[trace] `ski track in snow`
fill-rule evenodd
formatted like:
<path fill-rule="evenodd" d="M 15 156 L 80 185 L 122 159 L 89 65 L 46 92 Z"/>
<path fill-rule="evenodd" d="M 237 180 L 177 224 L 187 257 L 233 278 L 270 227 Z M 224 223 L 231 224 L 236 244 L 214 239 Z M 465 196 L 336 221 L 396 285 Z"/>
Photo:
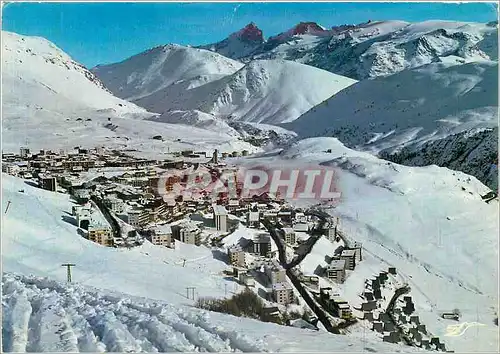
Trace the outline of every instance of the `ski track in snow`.
<path fill-rule="evenodd" d="M 116 297 L 82 289 L 76 285 L 64 287 L 56 282 L 44 279 L 4 274 L 2 278 L 3 352 L 105 352 L 109 351 L 132 352 L 171 352 L 175 351 L 194 352 L 259 352 L 266 351 L 262 342 L 240 333 L 210 324 L 204 312 L 193 312 L 167 305 L 132 303 L 130 299 Z"/>

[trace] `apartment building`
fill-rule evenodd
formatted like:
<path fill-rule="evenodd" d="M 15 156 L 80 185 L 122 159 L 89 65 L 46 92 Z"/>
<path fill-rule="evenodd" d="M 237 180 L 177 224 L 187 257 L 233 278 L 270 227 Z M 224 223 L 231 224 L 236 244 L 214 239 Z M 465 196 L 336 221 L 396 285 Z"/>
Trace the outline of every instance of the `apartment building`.
<path fill-rule="evenodd" d="M 149 241 L 155 245 L 173 248 L 175 242 L 173 236 L 172 230 L 170 225 L 164 225 L 157 225 L 152 228 L 150 236 L 148 237 Z"/>
<path fill-rule="evenodd" d="M 223 205 L 219 205 L 215 204 L 211 207 L 213 208 L 215 225 L 217 230 L 225 233 L 226 232 L 228 231 L 228 214 L 226 209 Z"/>
<path fill-rule="evenodd" d="M 110 227 L 105 225 L 92 223 L 89 227 L 88 232 L 88 238 L 89 240 L 104 246 L 108 246 L 108 247 L 113 245 L 113 240 L 112 231 Z"/>
<path fill-rule="evenodd" d="M 341 261 L 342 260 L 345 260 L 346 264 L 346 269 L 350 270 L 354 270 L 356 262 L 356 251 L 354 250 L 349 249 L 347 250 L 343 250 L 340 256 Z"/>
<path fill-rule="evenodd" d="M 265 273 L 267 276 L 269 280 L 271 285 L 273 285 L 279 283 L 285 282 L 287 281 L 285 269 L 275 260 L 272 260 L 270 263 L 265 265 L 264 268 Z"/>
<path fill-rule="evenodd" d="M 345 274 L 346 261 L 344 260 L 333 260 L 328 266 L 326 269 L 326 274 L 328 278 L 336 282 L 337 283 L 342 283 L 345 281 L 345 277 L 346 273 Z"/>
<path fill-rule="evenodd" d="M 228 248 L 228 254 L 229 260 L 231 265 L 241 267 L 245 267 L 246 265 L 246 260 L 245 253 L 241 246 L 239 245 L 234 245 Z"/>
<path fill-rule="evenodd" d="M 296 243 L 296 235 L 294 230 L 292 229 L 294 228 L 284 228 L 281 230 L 281 234 L 283 239 L 287 244 L 292 245 Z"/>
<path fill-rule="evenodd" d="M 140 228 L 148 224 L 149 222 L 149 213 L 146 211 L 142 209 L 133 209 L 128 211 L 128 223 L 132 226 Z"/>
<path fill-rule="evenodd" d="M 281 305 L 286 305 L 292 303 L 294 298 L 293 293 L 293 287 L 287 282 L 280 282 L 282 283 L 277 283 L 272 285 L 272 294 L 273 300 L 277 303 Z"/>

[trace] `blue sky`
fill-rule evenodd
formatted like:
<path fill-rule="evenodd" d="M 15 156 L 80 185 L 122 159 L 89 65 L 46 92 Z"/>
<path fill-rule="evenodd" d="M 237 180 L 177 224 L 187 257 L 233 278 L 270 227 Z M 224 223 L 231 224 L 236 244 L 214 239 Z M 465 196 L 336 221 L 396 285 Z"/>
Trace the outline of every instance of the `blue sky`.
<path fill-rule="evenodd" d="M 497 11 L 494 3 L 468 3 L 462 4 L 442 3 L 182 3 L 10 3 L 3 7 L 3 30 L 29 35 L 43 36 L 53 42 L 76 60 L 90 68 L 98 64 L 117 62 L 157 45 L 172 43 L 198 45 L 219 41 L 253 21 L 262 29 L 266 38 L 288 29 L 301 21 L 314 21 L 326 27 L 342 24 L 360 23 L 369 20 L 384 20 L 395 19 L 413 22 L 434 19 L 482 22 L 494 21 L 497 17 Z"/>

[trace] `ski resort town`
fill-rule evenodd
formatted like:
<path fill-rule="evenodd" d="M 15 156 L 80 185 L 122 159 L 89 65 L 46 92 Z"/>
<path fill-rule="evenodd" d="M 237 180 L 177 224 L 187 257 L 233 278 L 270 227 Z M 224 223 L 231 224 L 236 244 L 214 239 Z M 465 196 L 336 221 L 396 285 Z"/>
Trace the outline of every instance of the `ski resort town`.
<path fill-rule="evenodd" d="M 408 283 L 392 266 L 366 280 L 357 303 L 349 303 L 340 296 L 338 289 L 363 261 L 363 247 L 339 229 L 340 218 L 333 218 L 318 207 L 298 208 L 286 202 L 279 194 L 265 193 L 234 199 L 223 193 L 214 198 L 208 195 L 201 198 L 179 198 L 167 200 L 157 193 L 161 174 L 187 168 L 206 168 L 216 175 L 236 170 L 229 157 L 246 156 L 248 151 L 219 154 L 217 150 L 208 152 L 183 151 L 172 154 L 172 159 L 158 161 L 134 158 L 116 150 L 110 151 L 102 147 L 87 149 L 77 147 L 72 151 L 57 152 L 41 150 L 35 153 L 24 147 L 17 153 L 3 153 L 3 172 L 23 178 L 26 184 L 53 192 L 70 194 L 75 204 L 63 217 L 66 222 L 76 225 L 80 236 L 106 247 L 129 248 L 140 246 L 145 242 L 175 250 L 177 242 L 208 248 L 227 264 L 226 276 L 258 295 L 265 302 L 268 321 L 312 329 L 323 327 L 330 332 L 339 334 L 351 326 L 364 322 L 386 342 L 407 344 L 433 350 L 446 351 L 446 346 L 439 338 L 428 331 L 415 311 Z M 313 272 L 304 270 L 304 264 L 315 247 L 321 247 L 325 241 L 334 251 L 326 256 L 326 266 L 318 266 Z M 301 306 L 308 309 L 300 318 L 290 318 L 289 313 Z M 167 180 L 166 190 L 172 190 L 174 184 L 183 182 L 173 178 Z"/>

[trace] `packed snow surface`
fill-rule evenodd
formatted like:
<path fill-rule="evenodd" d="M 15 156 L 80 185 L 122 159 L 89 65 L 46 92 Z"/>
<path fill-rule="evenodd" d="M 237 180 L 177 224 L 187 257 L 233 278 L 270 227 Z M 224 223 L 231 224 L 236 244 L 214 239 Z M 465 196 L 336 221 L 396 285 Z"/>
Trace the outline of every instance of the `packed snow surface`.
<path fill-rule="evenodd" d="M 114 352 L 279 352 L 322 352 L 327 348 L 331 351 L 409 352 L 417 350 L 412 348 L 384 343 L 373 336 L 346 336 L 334 335 L 321 331 L 313 331 L 275 325 L 254 320 L 207 312 L 185 306 L 176 306 L 163 302 L 131 297 L 118 291 L 107 292 L 75 283 L 67 284 L 43 278 L 9 273 L 4 273 L 2 278 L 3 352 Z"/>

